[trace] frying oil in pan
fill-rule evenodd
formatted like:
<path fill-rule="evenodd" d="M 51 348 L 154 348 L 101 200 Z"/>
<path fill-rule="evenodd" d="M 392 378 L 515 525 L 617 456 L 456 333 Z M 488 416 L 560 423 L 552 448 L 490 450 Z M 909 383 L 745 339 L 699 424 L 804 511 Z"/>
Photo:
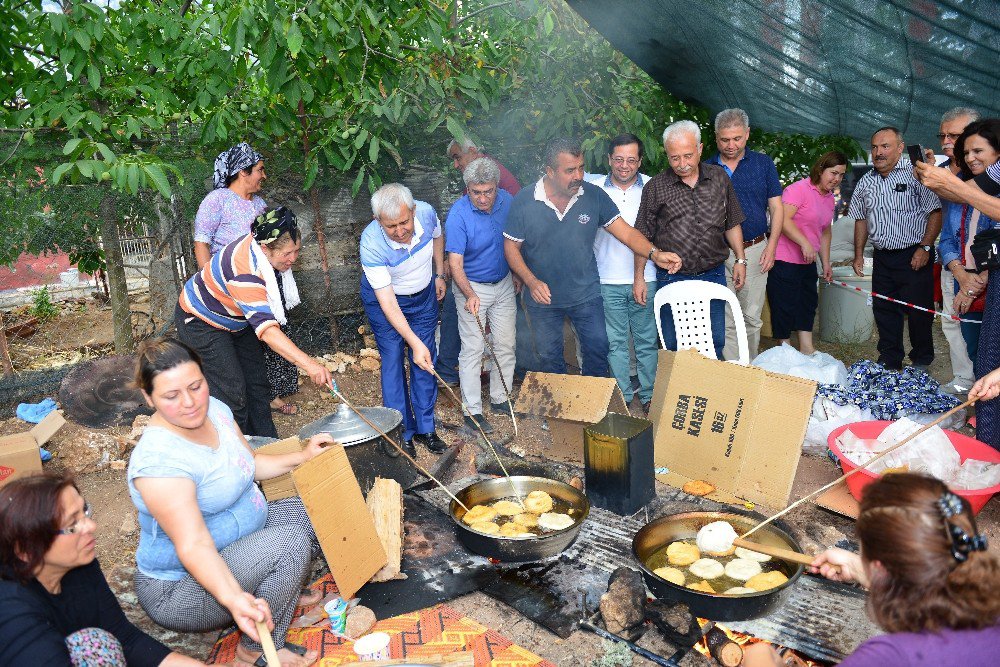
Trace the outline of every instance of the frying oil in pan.
<path fill-rule="evenodd" d="M 669 543 L 652 553 L 645 562 L 646 567 L 651 571 L 664 567 L 671 567 L 680 570 L 685 575 L 685 587 L 700 582 L 704 579 L 689 571 L 688 566 L 675 565 L 670 563 L 667 554 Z M 734 587 L 746 587 L 748 582 L 735 579 L 724 574 L 721 576 L 707 580 L 718 595 Z M 762 573 L 777 571 L 787 576 L 788 574 L 782 567 L 782 561 L 772 560 L 759 563 Z M 703 555 L 702 558 L 711 558 L 719 562 L 724 566 L 737 559 L 737 555 L 722 556 L 722 557 Z M 696 543 L 694 539 L 674 540 L 696 547 Z"/>
<path fill-rule="evenodd" d="M 570 503 L 551 495 L 552 507 L 549 512 L 569 515 L 574 521 L 573 525 L 579 523 L 581 512 Z M 534 536 L 543 536 L 557 531 L 546 531 L 536 526 L 532 527 L 522 527 L 524 531 Z M 484 506 L 491 507 L 501 501 L 508 501 L 517 504 L 518 500 L 513 496 L 508 496 L 483 503 Z M 497 515 L 492 521 L 500 525 L 513 521 L 515 517 Z M 460 508 L 456 513 L 456 519 L 462 520 L 466 512 Z M 490 534 L 495 537 L 511 537 L 501 534 Z M 525 512 L 533 515 L 537 521 L 538 513 Z M 475 507 L 470 507 L 471 512 Z"/>

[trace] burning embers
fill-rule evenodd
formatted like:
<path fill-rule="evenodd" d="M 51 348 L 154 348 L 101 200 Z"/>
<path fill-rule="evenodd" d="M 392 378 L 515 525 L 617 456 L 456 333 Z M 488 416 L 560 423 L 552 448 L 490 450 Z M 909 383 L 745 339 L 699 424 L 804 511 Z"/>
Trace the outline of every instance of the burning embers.
<path fill-rule="evenodd" d="M 792 667 L 825 667 L 834 663 L 812 660 L 804 657 L 795 651 L 767 641 L 749 634 L 738 632 L 724 626 L 705 619 L 697 619 L 705 631 L 701 639 L 692 647 L 698 652 L 714 660 L 725 667 L 737 667 L 743 659 L 743 648 L 754 644 L 763 643 L 771 645 L 778 653 L 783 664 Z"/>

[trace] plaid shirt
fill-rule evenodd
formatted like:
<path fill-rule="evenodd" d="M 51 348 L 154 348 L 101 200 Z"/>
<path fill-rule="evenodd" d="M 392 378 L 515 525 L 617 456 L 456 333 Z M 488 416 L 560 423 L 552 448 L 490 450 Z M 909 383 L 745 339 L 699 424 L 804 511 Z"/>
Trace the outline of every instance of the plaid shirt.
<path fill-rule="evenodd" d="M 699 178 L 694 188 L 687 185 L 670 168 L 649 180 L 644 187 L 635 227 L 659 249 L 677 253 L 683 261 L 681 273 L 689 275 L 698 274 L 714 268 L 726 260 L 730 251 L 724 232 L 742 223 L 744 216 L 731 181 L 724 170 L 719 166 L 703 163 L 699 165 Z"/>

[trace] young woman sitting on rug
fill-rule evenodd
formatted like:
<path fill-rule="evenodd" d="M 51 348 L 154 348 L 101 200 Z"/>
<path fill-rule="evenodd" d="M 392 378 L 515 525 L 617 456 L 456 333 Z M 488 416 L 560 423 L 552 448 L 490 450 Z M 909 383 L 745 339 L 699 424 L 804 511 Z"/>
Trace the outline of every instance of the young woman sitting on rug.
<path fill-rule="evenodd" d="M 317 660 L 317 653 L 284 641 L 297 604 L 316 603 L 319 594 L 308 600 L 298 598 L 313 556 L 320 554 L 313 527 L 298 496 L 268 503 L 254 481 L 277 477 L 320 454 L 332 439 L 327 433 L 312 437 L 301 453 L 272 456 L 254 453 L 235 423 L 230 408 L 210 395 L 197 353 L 179 341 L 170 338 L 144 343 L 138 352 L 136 383 L 155 412 L 130 458 L 128 477 L 130 494 L 139 511 L 140 539 L 136 557 L 135 592 L 145 612 L 160 625 L 177 631 L 202 632 L 235 623 L 244 634 L 236 653 L 239 660 L 264 665 L 255 621 L 265 621 L 273 635 L 283 667 L 305 667 Z"/>
<path fill-rule="evenodd" d="M 995 651 L 1000 639 L 1000 560 L 987 550 L 986 539 L 978 531 L 968 504 L 935 478 L 907 473 L 889 474 L 865 487 L 857 524 L 861 555 L 834 548 L 817 556 L 811 569 L 834 581 L 855 581 L 868 588 L 868 613 L 887 634 L 867 640 L 840 664 L 844 667 L 885 667 L 891 665 L 962 665 L 966 667 L 985 667 L 998 664 Z M 749 667 L 784 665 L 770 646 L 763 643 L 746 648 L 743 664 Z"/>
<path fill-rule="evenodd" d="M 91 518 L 91 510 L 69 475 L 46 473 L 13 480 L 0 490 L 0 665 L 21 666 L 32 665 L 88 667 L 179 667 L 205 664 L 175 652 L 135 627 L 125 616 L 117 599 L 109 587 L 95 555 L 97 523 Z"/>

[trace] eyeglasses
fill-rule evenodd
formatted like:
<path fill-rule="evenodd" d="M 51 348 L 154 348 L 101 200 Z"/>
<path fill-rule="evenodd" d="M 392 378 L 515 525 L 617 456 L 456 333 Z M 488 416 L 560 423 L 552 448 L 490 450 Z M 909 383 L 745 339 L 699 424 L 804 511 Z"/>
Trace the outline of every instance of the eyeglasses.
<path fill-rule="evenodd" d="M 69 527 L 57 530 L 56 533 L 60 535 L 70 535 L 75 534 L 80 531 L 83 520 L 92 518 L 92 508 L 90 504 L 85 501 L 83 509 L 83 518 L 79 519 Z"/>
<path fill-rule="evenodd" d="M 940 133 L 936 135 L 940 141 L 944 141 L 945 139 L 956 140 L 961 136 L 961 133 Z"/>
<path fill-rule="evenodd" d="M 611 158 L 611 162 L 616 165 L 622 166 L 620 165 L 626 164 L 630 166 L 634 166 L 640 163 L 640 159 L 630 158 L 615 157 Z"/>
<path fill-rule="evenodd" d="M 496 187 L 485 190 L 478 190 L 470 189 L 469 194 L 476 197 L 488 197 L 493 195 L 496 191 Z"/>

